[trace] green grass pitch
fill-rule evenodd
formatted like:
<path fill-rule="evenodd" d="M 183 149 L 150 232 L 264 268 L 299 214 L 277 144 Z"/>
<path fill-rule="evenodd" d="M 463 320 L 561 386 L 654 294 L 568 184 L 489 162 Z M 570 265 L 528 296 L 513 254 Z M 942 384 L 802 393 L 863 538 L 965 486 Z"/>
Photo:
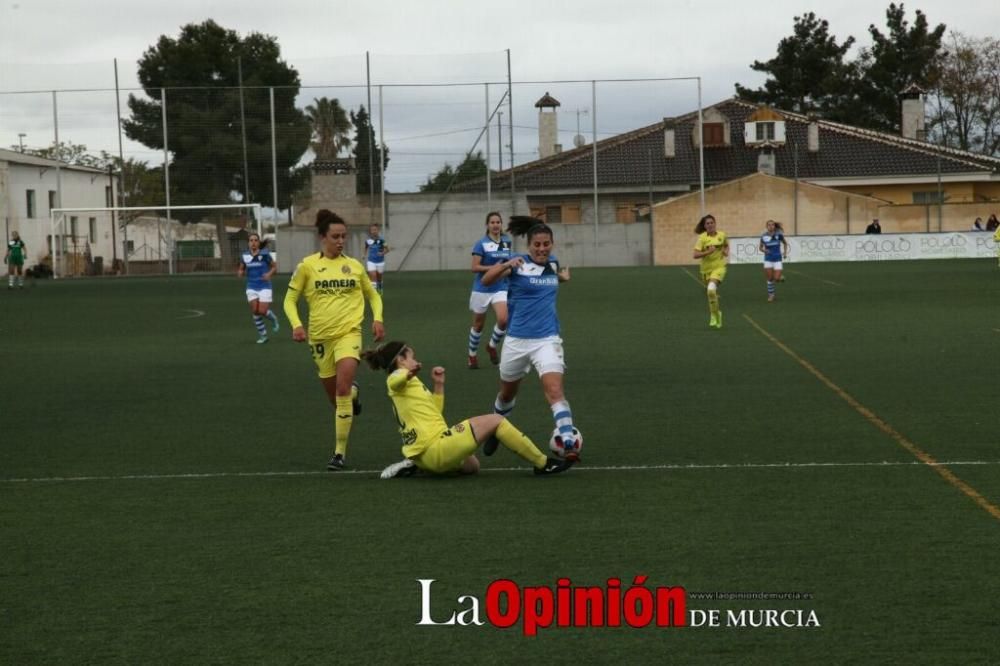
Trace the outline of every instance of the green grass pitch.
<path fill-rule="evenodd" d="M 723 330 L 709 329 L 705 298 L 691 268 L 578 269 L 560 291 L 568 398 L 585 439 L 582 463 L 565 475 L 539 478 L 503 448 L 475 478 L 377 480 L 377 471 L 400 456 L 382 373 L 360 370 L 365 412 L 354 421 L 346 474 L 323 471 L 332 449 L 333 418 L 306 347 L 291 341 L 287 321 L 268 345 L 257 345 L 241 284 L 234 276 L 48 281 L 0 294 L 0 663 L 886 663 L 983 663 L 1000 661 L 1000 519 L 987 509 L 1000 506 L 1000 272 L 991 260 L 792 265 L 770 305 L 759 266 L 732 266 L 722 290 Z M 642 574 L 650 586 L 684 586 L 689 610 L 812 610 L 820 627 L 551 627 L 525 637 L 519 627 L 421 626 L 421 579 L 434 579 L 432 613 L 439 622 L 498 579 L 555 588 L 558 577 L 589 587 L 620 577 L 626 590 Z M 447 367 L 446 416 L 450 422 L 490 411 L 498 377 L 482 350 L 480 371 L 464 368 L 470 277 L 464 272 L 388 274 L 385 297 L 387 337 L 409 341 L 424 364 Z M 526 378 L 512 421 L 544 448 L 553 425 L 535 375 Z M 692 596 L 703 592 L 804 592 L 808 600 L 711 600 Z M 863 409 L 953 473 L 951 482 L 874 424 Z M 277 299 L 284 295 L 287 275 L 274 285 Z"/>

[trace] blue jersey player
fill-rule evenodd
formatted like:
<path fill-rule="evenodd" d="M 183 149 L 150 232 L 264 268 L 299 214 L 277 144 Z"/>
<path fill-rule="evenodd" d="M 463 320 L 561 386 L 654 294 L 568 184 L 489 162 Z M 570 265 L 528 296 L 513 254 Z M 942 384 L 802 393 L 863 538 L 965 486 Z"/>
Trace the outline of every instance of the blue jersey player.
<path fill-rule="evenodd" d="M 248 249 L 241 254 L 238 273 L 241 278 L 246 277 L 246 296 L 250 306 L 258 336 L 257 343 L 262 344 L 268 341 L 264 318 L 270 319 L 274 333 L 279 330 L 278 319 L 269 307 L 273 299 L 272 285 L 270 281 L 277 268 L 277 263 L 273 255 L 264 247 L 258 234 L 250 233 L 248 243 Z"/>
<path fill-rule="evenodd" d="M 499 212 L 489 212 L 486 218 L 486 234 L 473 246 L 471 270 L 475 274 L 468 308 L 474 313 L 468 341 L 468 369 L 475 369 L 479 368 L 477 353 L 486 318 L 486 314 L 492 305 L 496 320 L 488 345 L 489 356 L 494 365 L 499 363 L 498 348 L 506 333 L 508 317 L 507 300 L 508 279 L 504 276 L 488 286 L 482 283 L 482 276 L 493 266 L 511 258 L 512 246 L 512 238 L 502 233 L 502 218 Z"/>
<path fill-rule="evenodd" d="M 565 369 L 563 349 L 556 303 L 560 283 L 570 280 L 569 268 L 561 267 L 553 251 L 553 236 L 551 228 L 533 217 L 512 216 L 508 225 L 509 233 L 527 238 L 528 254 L 512 256 L 509 260 L 495 265 L 482 276 L 482 283 L 489 286 L 507 275 L 509 324 L 507 339 L 503 347 L 499 366 L 501 383 L 494 407 L 495 414 L 506 415 L 513 410 L 520 382 L 533 366 L 539 374 L 543 391 L 554 418 L 558 439 L 567 460 L 577 460 L 579 434 L 574 425 L 570 406 L 564 395 L 563 380 Z M 490 456 L 496 448 L 496 442 L 488 442 L 483 452 Z"/>
<path fill-rule="evenodd" d="M 382 281 L 385 270 L 385 254 L 389 252 L 389 248 L 380 233 L 378 224 L 372 224 L 369 228 L 369 236 L 365 239 L 366 251 L 366 267 L 369 277 L 377 292 L 382 293 Z"/>
<path fill-rule="evenodd" d="M 760 237 L 759 250 L 764 255 L 763 265 L 767 286 L 768 302 L 773 302 L 776 297 L 776 283 L 782 280 L 783 260 L 788 256 L 788 244 L 783 233 L 782 224 L 769 219 L 766 224 L 766 232 Z"/>

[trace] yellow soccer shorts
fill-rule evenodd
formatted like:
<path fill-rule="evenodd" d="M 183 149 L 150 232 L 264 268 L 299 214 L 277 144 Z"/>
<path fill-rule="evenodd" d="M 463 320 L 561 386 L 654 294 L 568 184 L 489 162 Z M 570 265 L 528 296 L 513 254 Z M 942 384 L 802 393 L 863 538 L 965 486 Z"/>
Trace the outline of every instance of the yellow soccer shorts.
<path fill-rule="evenodd" d="M 725 278 L 727 267 L 720 267 L 707 272 L 702 272 L 701 276 L 704 284 L 708 284 L 709 281 L 713 280 L 721 284 Z"/>
<path fill-rule="evenodd" d="M 474 453 L 479 445 L 468 420 L 464 420 L 445 431 L 426 448 L 423 453 L 413 458 L 414 463 L 423 470 L 431 473 L 442 474 L 459 471 L 464 460 Z"/>
<path fill-rule="evenodd" d="M 362 340 L 362 335 L 360 331 L 347 334 L 338 338 L 319 341 L 310 339 L 309 344 L 313 359 L 317 366 L 319 378 L 324 379 L 336 376 L 336 363 L 340 360 L 346 358 L 360 359 Z"/>

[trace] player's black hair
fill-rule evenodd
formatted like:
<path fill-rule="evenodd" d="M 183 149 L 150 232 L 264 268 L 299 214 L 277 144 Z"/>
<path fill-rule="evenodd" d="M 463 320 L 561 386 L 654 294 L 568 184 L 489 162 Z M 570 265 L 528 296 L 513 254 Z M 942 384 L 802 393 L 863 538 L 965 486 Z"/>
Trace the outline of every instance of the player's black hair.
<path fill-rule="evenodd" d="M 248 242 L 251 237 L 256 236 L 260 244 L 259 248 L 263 249 L 267 246 L 268 240 L 263 238 L 256 232 L 250 232 L 248 235 Z"/>
<path fill-rule="evenodd" d="M 705 232 L 705 224 L 708 219 L 716 220 L 716 218 L 710 214 L 705 214 L 699 221 L 695 228 L 695 233 L 700 234 Z"/>
<path fill-rule="evenodd" d="M 498 216 L 502 223 L 502 214 L 498 211 L 491 211 L 486 214 L 485 221 L 485 225 L 489 225 L 489 221 L 492 216 Z"/>
<path fill-rule="evenodd" d="M 347 223 L 339 216 L 335 213 L 327 209 L 322 209 L 317 212 L 315 226 L 316 226 L 318 235 L 323 236 L 326 234 L 331 224 L 338 224 L 347 226 Z"/>
<path fill-rule="evenodd" d="M 361 353 L 362 359 L 374 370 L 384 369 L 388 373 L 393 372 L 396 368 L 396 359 L 407 347 L 406 343 L 402 341 L 390 341 L 385 343 L 373 350 L 367 350 Z"/>
<path fill-rule="evenodd" d="M 525 236 L 529 242 L 535 235 L 542 234 L 547 234 L 551 239 L 553 235 L 552 229 L 541 220 L 532 216 L 510 215 L 507 229 L 510 234 L 517 236 Z"/>

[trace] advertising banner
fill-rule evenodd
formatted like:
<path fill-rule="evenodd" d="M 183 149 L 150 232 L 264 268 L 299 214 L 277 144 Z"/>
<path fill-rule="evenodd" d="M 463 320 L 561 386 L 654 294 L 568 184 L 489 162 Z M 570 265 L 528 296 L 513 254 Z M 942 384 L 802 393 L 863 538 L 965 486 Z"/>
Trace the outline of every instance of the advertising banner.
<path fill-rule="evenodd" d="M 787 260 L 791 262 L 869 261 L 920 259 L 985 258 L 996 257 L 997 244 L 991 234 L 980 232 L 947 232 L 939 233 L 880 234 L 874 235 L 788 236 L 789 252 Z M 762 263 L 762 255 L 759 249 L 760 237 L 730 237 L 730 264 Z"/>

